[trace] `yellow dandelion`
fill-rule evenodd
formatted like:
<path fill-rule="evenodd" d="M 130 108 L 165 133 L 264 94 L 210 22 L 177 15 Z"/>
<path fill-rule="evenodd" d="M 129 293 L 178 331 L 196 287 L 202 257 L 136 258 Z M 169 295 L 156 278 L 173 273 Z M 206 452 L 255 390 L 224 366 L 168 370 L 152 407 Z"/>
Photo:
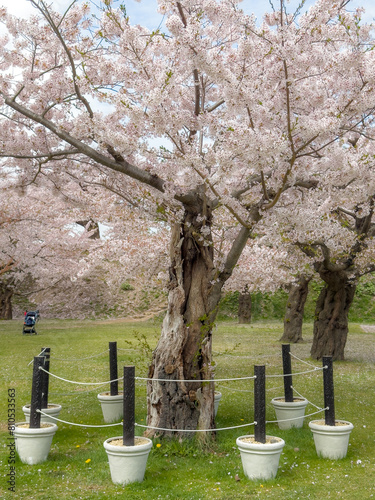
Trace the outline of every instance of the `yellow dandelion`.
<path fill-rule="evenodd" d="M 162 447 L 161 446 L 161 444 L 159 443 L 155 446 L 158 448 Z"/>
<path fill-rule="evenodd" d="M 90 463 L 91 461 L 91 459 L 88 459 L 84 462 L 86 463 Z"/>
<path fill-rule="evenodd" d="M 80 448 L 80 445 L 76 445 L 76 448 Z"/>

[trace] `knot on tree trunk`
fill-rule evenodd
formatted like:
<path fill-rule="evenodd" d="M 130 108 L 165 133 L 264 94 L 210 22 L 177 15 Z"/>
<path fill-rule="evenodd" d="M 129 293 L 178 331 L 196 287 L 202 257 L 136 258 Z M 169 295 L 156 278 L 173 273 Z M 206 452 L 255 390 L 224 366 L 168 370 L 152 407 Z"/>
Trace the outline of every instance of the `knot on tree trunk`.
<path fill-rule="evenodd" d="M 167 375 L 169 375 L 173 373 L 175 371 L 176 367 L 175 365 L 169 364 L 165 366 L 164 370 Z"/>

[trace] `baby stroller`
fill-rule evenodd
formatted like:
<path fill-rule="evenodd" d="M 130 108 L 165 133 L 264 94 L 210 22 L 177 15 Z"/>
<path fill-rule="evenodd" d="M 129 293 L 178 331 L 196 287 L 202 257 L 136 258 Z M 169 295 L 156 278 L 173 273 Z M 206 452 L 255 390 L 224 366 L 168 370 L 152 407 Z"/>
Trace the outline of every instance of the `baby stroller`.
<path fill-rule="evenodd" d="M 37 311 L 26 311 L 25 314 L 24 322 L 23 327 L 23 334 L 37 334 L 37 332 L 35 328 L 36 322 L 40 319 L 39 310 L 35 310 Z"/>

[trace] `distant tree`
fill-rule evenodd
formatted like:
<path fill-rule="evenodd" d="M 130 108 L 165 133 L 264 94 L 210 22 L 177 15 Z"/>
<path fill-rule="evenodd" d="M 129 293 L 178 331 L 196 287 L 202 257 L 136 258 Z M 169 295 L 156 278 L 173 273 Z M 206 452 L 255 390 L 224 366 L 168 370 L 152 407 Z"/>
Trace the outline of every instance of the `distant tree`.
<path fill-rule="evenodd" d="M 50 193 L 38 188 L 30 186 L 22 192 L 3 185 L 3 195 L 0 200 L 0 319 L 12 319 L 12 300 L 15 295 L 29 297 L 38 291 L 52 289 L 62 280 L 74 278 L 83 268 L 84 261 L 89 262 L 88 245 L 92 233 L 88 231 L 82 234 L 73 231 L 71 218 L 74 212 L 78 213 L 78 206 L 75 210 L 70 203 L 68 206 L 63 198 L 54 199 L 54 204 L 49 203 Z M 95 246 L 91 244 L 91 251 Z M 65 296 L 70 296 L 68 291 Z"/>
<path fill-rule="evenodd" d="M 249 291 L 248 286 L 246 286 L 244 290 L 239 294 L 238 320 L 240 324 L 247 324 L 251 322 L 251 295 Z"/>
<path fill-rule="evenodd" d="M 308 294 L 308 286 L 312 277 L 300 276 L 298 281 L 289 285 L 289 291 L 286 312 L 284 318 L 284 331 L 280 341 L 285 342 L 297 343 L 303 341 L 302 334 L 302 329 L 304 309 Z"/>

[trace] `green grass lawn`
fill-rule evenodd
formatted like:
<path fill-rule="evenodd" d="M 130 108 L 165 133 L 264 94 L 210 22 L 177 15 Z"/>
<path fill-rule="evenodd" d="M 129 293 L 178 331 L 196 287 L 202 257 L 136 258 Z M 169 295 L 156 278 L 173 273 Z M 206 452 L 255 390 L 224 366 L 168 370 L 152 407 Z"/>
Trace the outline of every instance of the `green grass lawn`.
<path fill-rule="evenodd" d="M 93 382 L 109 380 L 108 341 L 117 341 L 119 365 L 135 364 L 137 376 L 147 376 L 147 358 L 149 351 L 156 343 L 161 324 L 149 322 L 130 323 L 117 320 L 105 322 L 83 321 L 40 321 L 37 336 L 22 336 L 22 321 L 0 322 L 1 355 L 1 469 L 0 498 L 29 499 L 103 499 L 107 498 L 146 499 L 241 499 L 254 498 L 287 499 L 320 499 L 331 498 L 364 500 L 375 497 L 375 334 L 363 332 L 359 324 L 350 324 L 345 362 L 335 362 L 334 370 L 336 418 L 350 420 L 354 425 L 347 457 L 337 461 L 317 458 L 308 421 L 318 417 L 314 416 L 306 418 L 303 428 L 282 431 L 273 423 L 267 424 L 267 434 L 282 437 L 286 442 L 276 479 L 264 482 L 249 481 L 243 474 L 240 456 L 235 443 L 237 436 L 254 433 L 252 427 L 217 432 L 217 439 L 204 447 L 199 441 L 185 441 L 156 439 L 149 457 L 144 482 L 123 487 L 112 484 L 103 441 L 109 437 L 121 435 L 121 427 L 83 428 L 59 423 L 48 460 L 43 464 L 31 466 L 16 461 L 16 493 L 7 492 L 8 457 L 7 392 L 10 388 L 16 391 L 16 421 L 24 421 L 22 406 L 30 402 L 32 367 L 30 363 L 43 347 L 52 347 L 51 372 L 69 380 Z M 229 322 L 220 322 L 214 332 L 214 350 L 216 364 L 216 379 L 252 376 L 254 364 L 264 364 L 268 375 L 282 374 L 280 337 L 282 332 L 282 323 L 256 323 L 244 326 Z M 97 394 L 109 387 L 73 385 L 51 377 L 49 402 L 62 404 L 61 418 L 70 422 L 101 425 L 103 419 Z M 216 420 L 217 428 L 239 425 L 253 421 L 253 385 L 251 381 L 219 382 L 216 387 L 223 395 Z M 293 384 L 297 391 L 319 407 L 324 407 L 322 371 L 310 374 L 293 376 Z M 309 370 L 304 361 L 320 367 L 322 363 L 312 361 L 309 356 L 312 334 L 312 324 L 304 326 L 305 343 L 291 346 L 291 352 L 301 360 L 293 359 L 293 373 Z M 267 420 L 275 420 L 275 415 L 269 400 L 283 394 L 283 379 L 271 376 L 267 381 Z M 146 422 L 146 392 L 144 382 L 138 381 L 136 387 L 136 422 Z M 313 413 L 317 409 L 309 404 L 305 413 Z"/>

